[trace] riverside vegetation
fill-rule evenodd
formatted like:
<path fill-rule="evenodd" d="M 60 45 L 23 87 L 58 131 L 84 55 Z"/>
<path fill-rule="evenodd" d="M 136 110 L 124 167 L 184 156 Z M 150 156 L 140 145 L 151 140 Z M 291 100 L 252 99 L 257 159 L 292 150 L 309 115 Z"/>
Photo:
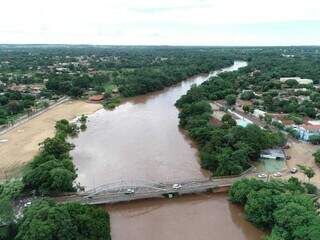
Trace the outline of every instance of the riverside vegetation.
<path fill-rule="evenodd" d="M 52 100 L 67 95 L 78 98 L 85 98 L 92 93 L 106 96 L 105 104 L 115 108 L 121 96 L 128 97 L 162 89 L 183 80 L 189 76 L 228 66 L 235 60 L 244 60 L 248 62 L 248 66 L 236 72 L 224 73 L 198 86 L 193 87 L 175 104 L 181 111 L 179 115 L 181 127 L 185 128 L 199 146 L 202 167 L 208 169 L 216 176 L 239 174 L 249 167 L 249 163 L 256 160 L 262 149 L 284 144 L 285 140 L 282 134 L 264 130 L 254 125 L 239 128 L 228 114 L 222 118 L 222 126 L 214 126 L 208 123 L 211 117 L 211 107 L 208 101 L 224 99 L 229 105 L 233 105 L 238 94 L 245 100 L 256 100 L 253 105 L 262 110 L 292 114 L 291 118 L 298 122 L 305 116 L 319 118 L 320 98 L 319 90 L 313 85 L 301 85 L 294 81 L 280 83 L 279 78 L 297 76 L 314 79 L 314 84 L 319 84 L 320 66 L 319 47 L 279 47 L 266 48 L 246 47 L 240 48 L 230 47 L 222 48 L 200 47 L 132 47 L 44 46 L 0 46 L 0 125 L 5 125 L 20 114 L 29 112 L 38 105 L 46 105 L 47 100 Z M 77 174 L 69 152 L 74 146 L 66 141 L 67 136 L 75 135 L 80 129 L 64 120 L 60 120 L 56 126 L 56 135 L 41 143 L 40 152 L 27 167 L 21 180 L 5 182 L 0 188 L 0 239 L 110 239 L 109 215 L 98 208 L 73 204 L 60 205 L 47 198 L 36 200 L 24 212 L 22 218 L 16 219 L 13 204 L 23 195 L 32 192 L 39 196 L 48 196 L 54 193 L 77 190 L 78 186 L 74 184 Z M 296 179 L 291 179 L 287 182 L 275 182 L 265 183 L 254 180 L 243 180 L 232 187 L 230 197 L 233 202 L 238 202 L 244 205 L 249 220 L 258 226 L 272 230 L 269 240 L 319 240 L 319 220 L 313 200 L 304 193 L 314 193 L 314 186 L 299 183 Z M 34 84 L 42 85 L 39 92 L 34 92 L 29 89 Z M 301 102 L 297 97 L 309 97 Z M 241 90 L 252 91 L 245 94 Z M 25 89 L 16 86 L 25 85 Z"/>
<path fill-rule="evenodd" d="M 180 110 L 179 118 L 181 127 L 187 129 L 189 134 L 199 146 L 201 162 L 202 167 L 211 171 L 216 176 L 237 175 L 250 167 L 250 161 L 255 161 L 260 155 L 261 150 L 275 146 L 285 144 L 285 139 L 282 133 L 278 132 L 275 133 L 269 130 L 265 130 L 255 125 L 251 124 L 246 127 L 236 126 L 236 123 L 228 113 L 222 119 L 222 126 L 217 126 L 210 124 L 212 110 L 208 100 L 214 100 L 223 99 L 231 93 L 237 92 L 234 79 L 237 79 L 237 73 L 225 73 L 213 78 L 199 86 L 193 86 L 186 95 L 182 96 L 175 104 Z"/>
<path fill-rule="evenodd" d="M 55 203 L 51 198 L 44 198 L 40 196 L 49 196 L 56 193 L 76 191 L 80 187 L 74 184 L 77 174 L 69 152 L 75 147 L 66 141 L 67 136 L 74 136 L 79 133 L 79 128 L 76 124 L 70 123 L 66 120 L 61 120 L 56 123 L 56 135 L 52 138 L 47 138 L 44 142 L 40 144 L 40 151 L 28 165 L 23 174 L 22 181 L 18 180 L 6 182 L 0 186 L 0 239 L 7 240 L 11 239 L 20 240 L 35 240 L 62 239 L 67 240 L 90 239 L 95 240 L 97 239 L 106 240 L 110 239 L 109 215 L 104 210 L 99 208 L 75 203 L 61 204 Z M 29 196 L 31 192 L 38 196 L 36 200 L 28 207 L 23 210 L 23 217 L 18 218 L 14 206 L 23 196 Z M 83 130 L 85 127 L 86 117 L 82 116 L 79 120 Z"/>
<path fill-rule="evenodd" d="M 250 179 L 240 180 L 233 185 L 229 193 L 231 202 L 244 206 L 246 216 L 248 220 L 258 227 L 272 232 L 264 239 L 269 240 L 315 240 L 320 239 L 320 217 L 318 213 L 318 206 L 316 202 L 316 187 L 308 183 L 303 184 L 296 178 L 291 178 L 287 181 L 275 181 L 265 182 L 260 180 Z"/>

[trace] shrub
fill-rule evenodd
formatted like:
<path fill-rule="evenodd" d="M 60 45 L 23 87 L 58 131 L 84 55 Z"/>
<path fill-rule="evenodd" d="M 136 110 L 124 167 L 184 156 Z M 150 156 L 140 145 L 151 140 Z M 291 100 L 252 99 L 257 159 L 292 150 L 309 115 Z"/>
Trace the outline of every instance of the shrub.
<path fill-rule="evenodd" d="M 320 144 L 320 135 L 313 135 L 309 137 L 309 141 L 313 144 L 317 145 Z"/>

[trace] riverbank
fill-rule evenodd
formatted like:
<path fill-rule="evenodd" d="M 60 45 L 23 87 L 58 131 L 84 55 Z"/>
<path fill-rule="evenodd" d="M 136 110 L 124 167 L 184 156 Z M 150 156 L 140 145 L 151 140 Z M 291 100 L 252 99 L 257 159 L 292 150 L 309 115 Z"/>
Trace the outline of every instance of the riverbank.
<path fill-rule="evenodd" d="M 54 134 L 54 126 L 57 121 L 63 119 L 71 120 L 80 115 L 85 114 L 91 114 L 102 108 L 102 105 L 88 103 L 81 101 L 69 101 L 51 109 L 36 117 L 26 122 L 6 133 L 0 136 L 0 154 L 1 158 L 0 165 L 0 179 L 4 179 L 13 176 L 17 176 L 24 165 L 33 158 L 38 151 L 39 147 L 39 143 L 46 139 L 48 137 L 52 137 Z"/>

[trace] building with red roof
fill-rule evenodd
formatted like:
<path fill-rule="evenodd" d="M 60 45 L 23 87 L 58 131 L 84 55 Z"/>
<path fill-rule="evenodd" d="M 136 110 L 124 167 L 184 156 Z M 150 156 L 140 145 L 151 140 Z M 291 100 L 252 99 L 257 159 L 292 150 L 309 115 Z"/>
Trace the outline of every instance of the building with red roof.
<path fill-rule="evenodd" d="M 90 97 L 89 96 L 89 100 L 93 102 L 99 102 L 103 100 L 104 100 L 104 96 L 102 95 L 95 95 Z"/>
<path fill-rule="evenodd" d="M 211 124 L 218 126 L 221 126 L 222 124 L 222 123 L 218 118 L 212 117 L 211 122 L 210 120 Z"/>

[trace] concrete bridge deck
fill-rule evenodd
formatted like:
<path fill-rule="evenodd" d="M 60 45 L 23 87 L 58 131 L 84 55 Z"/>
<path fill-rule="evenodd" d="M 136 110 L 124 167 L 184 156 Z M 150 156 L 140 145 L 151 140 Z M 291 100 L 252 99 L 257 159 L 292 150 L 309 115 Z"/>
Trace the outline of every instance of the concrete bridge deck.
<path fill-rule="evenodd" d="M 162 198 L 170 194 L 175 195 L 184 195 L 205 192 L 220 189 L 218 188 L 228 187 L 238 180 L 244 178 L 244 175 L 239 177 L 227 178 L 218 178 L 201 181 L 197 180 L 179 183 L 181 186 L 177 189 L 173 187 L 173 183 L 161 183 L 157 184 L 139 183 L 121 183 L 104 185 L 90 191 L 57 197 L 56 200 L 60 202 L 75 202 L 92 205 L 105 204 L 109 204 L 121 202 L 136 201 L 134 200 L 157 198 Z M 133 189 L 135 193 L 128 193 L 128 189 Z"/>

